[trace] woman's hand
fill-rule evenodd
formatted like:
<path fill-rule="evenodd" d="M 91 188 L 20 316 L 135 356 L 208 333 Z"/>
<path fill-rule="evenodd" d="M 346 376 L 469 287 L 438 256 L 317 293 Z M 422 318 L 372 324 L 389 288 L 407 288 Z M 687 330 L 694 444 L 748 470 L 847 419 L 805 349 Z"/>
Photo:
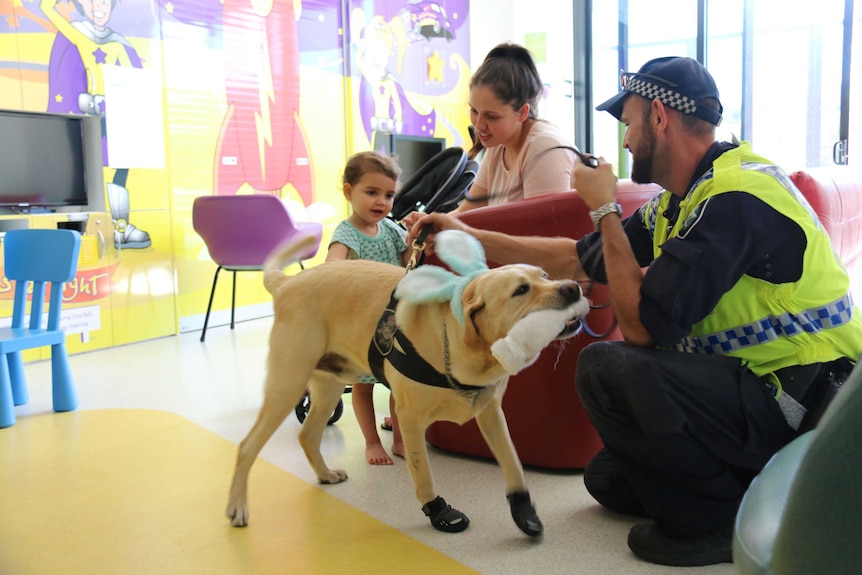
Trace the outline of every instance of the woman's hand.
<path fill-rule="evenodd" d="M 408 236 L 413 239 L 422 239 L 423 230 L 426 226 L 430 227 L 424 240 L 428 249 L 433 245 L 433 236 L 440 231 L 452 229 L 464 231 L 468 233 L 472 233 L 472 229 L 453 215 L 441 213 L 432 213 L 428 214 L 420 212 L 413 212 L 405 217 L 401 221 L 408 231 Z"/>
<path fill-rule="evenodd" d="M 430 233 L 432 235 L 444 230 L 454 229 L 469 232 L 470 228 L 455 216 L 449 214 L 437 213 L 426 214 L 417 212 L 412 213 L 404 219 L 410 218 L 416 214 L 418 215 L 411 219 L 410 229 L 413 236 L 418 238 L 423 228 L 429 225 L 431 226 Z"/>
<path fill-rule="evenodd" d="M 411 234 L 411 230 L 416 221 L 424 214 L 422 212 L 414 211 L 405 216 L 400 222 L 404 227 L 407 231 L 408 234 Z"/>

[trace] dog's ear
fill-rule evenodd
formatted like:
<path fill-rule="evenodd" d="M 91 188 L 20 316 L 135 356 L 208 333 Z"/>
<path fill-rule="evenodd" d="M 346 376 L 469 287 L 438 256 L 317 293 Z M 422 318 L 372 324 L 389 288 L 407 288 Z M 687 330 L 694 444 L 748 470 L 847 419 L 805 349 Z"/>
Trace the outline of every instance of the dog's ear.
<path fill-rule="evenodd" d="M 481 296 L 480 291 L 476 287 L 477 282 L 473 280 L 464 290 L 462 294 L 462 304 L 464 316 L 465 334 L 465 339 L 464 343 L 469 346 L 480 345 L 484 341 L 481 327 L 482 321 L 482 314 L 487 304 Z"/>

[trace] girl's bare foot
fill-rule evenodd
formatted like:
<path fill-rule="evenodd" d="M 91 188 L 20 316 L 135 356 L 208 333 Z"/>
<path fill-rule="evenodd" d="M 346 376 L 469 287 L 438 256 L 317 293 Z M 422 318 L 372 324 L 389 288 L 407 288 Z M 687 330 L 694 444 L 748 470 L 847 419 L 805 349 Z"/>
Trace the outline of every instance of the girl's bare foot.
<path fill-rule="evenodd" d="M 367 462 L 372 465 L 392 465 L 393 461 L 379 442 L 378 444 L 367 445 L 365 452 Z M 402 451 L 401 455 L 403 458 L 403 445 L 401 445 Z"/>
<path fill-rule="evenodd" d="M 405 449 L 403 442 L 393 442 L 392 447 L 392 453 L 397 456 L 404 458 Z"/>

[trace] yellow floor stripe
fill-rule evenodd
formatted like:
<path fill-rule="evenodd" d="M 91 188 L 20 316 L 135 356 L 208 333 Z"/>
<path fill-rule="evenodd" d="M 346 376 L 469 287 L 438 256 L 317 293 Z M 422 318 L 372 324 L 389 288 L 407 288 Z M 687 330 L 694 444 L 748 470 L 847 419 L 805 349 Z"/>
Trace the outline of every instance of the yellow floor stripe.
<path fill-rule="evenodd" d="M 252 471 L 250 486 L 251 525 L 245 529 L 231 528 L 223 513 L 237 446 L 177 415 L 160 411 L 115 409 L 19 417 L 16 424 L 0 432 L 0 573 L 12 575 L 100 574 L 287 574 L 476 574 L 471 569 L 259 458 Z"/>

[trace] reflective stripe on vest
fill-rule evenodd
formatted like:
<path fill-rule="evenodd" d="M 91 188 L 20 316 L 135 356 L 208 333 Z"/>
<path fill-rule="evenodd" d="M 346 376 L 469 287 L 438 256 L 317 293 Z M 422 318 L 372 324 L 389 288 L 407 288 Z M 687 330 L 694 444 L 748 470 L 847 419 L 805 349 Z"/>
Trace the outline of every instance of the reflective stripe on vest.
<path fill-rule="evenodd" d="M 707 354 L 722 354 L 775 340 L 782 336 L 792 337 L 801 333 L 816 333 L 826 329 L 838 327 L 849 322 L 852 318 L 853 304 L 850 294 L 820 308 L 814 308 L 797 313 L 786 312 L 777 316 L 769 316 L 747 325 L 741 326 L 699 337 L 686 337 L 674 347 L 679 351 Z"/>

